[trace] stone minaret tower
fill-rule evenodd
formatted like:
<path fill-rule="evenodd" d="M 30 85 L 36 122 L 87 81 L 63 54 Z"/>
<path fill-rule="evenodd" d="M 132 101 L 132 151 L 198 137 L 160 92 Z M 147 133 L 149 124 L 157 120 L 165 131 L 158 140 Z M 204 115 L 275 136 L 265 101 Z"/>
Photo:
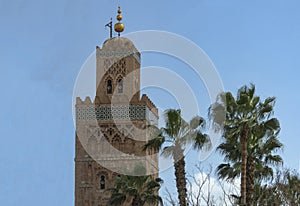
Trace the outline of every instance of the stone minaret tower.
<path fill-rule="evenodd" d="M 124 29 L 124 25 L 120 21 L 122 20 L 121 11 L 119 8 L 117 19 L 119 22 L 114 26 L 115 30 L 119 35 L 104 42 L 102 48 L 96 47 L 96 95 L 93 101 L 87 96 L 84 101 L 77 97 L 76 104 L 76 128 L 75 163 L 75 206 L 107 206 L 110 195 L 107 189 L 113 187 L 114 183 L 114 178 L 119 175 L 130 174 L 135 165 L 142 164 L 146 169 L 148 174 L 153 174 L 158 172 L 158 160 L 155 154 L 151 156 L 152 151 L 142 151 L 142 147 L 149 137 L 149 133 L 145 129 L 150 124 L 157 124 L 158 116 L 158 110 L 148 97 L 145 94 L 140 97 L 140 61 L 141 55 L 130 40 L 119 36 Z"/>

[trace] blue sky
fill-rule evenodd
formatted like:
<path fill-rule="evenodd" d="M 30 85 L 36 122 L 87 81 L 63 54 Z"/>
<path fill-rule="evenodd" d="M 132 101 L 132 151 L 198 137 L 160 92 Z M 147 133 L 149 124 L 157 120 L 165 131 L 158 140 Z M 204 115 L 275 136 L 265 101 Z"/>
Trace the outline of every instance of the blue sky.
<path fill-rule="evenodd" d="M 152 29 L 173 32 L 186 37 L 198 44 L 209 56 L 214 63 L 222 79 L 226 91 L 234 92 L 241 86 L 251 82 L 256 85 L 258 94 L 264 97 L 277 96 L 275 112 L 281 123 L 281 140 L 285 146 L 283 154 L 286 166 L 298 169 L 300 154 L 299 110 L 300 98 L 298 94 L 300 83 L 298 78 L 300 65 L 299 51 L 300 45 L 300 15 L 298 11 L 300 4 L 299 0 L 289 0 L 285 1 L 273 0 L 258 1 L 220 0 L 166 1 L 110 0 L 101 1 L 63 0 L 41 1 L 23 0 L 0 0 L 0 46 L 0 63 L 1 73 L 0 77 L 1 107 L 0 125 L 2 142 L 0 146 L 0 204 L 8 206 L 13 205 L 72 205 L 74 196 L 74 129 L 72 117 L 72 92 L 74 83 L 81 66 L 98 44 L 100 47 L 110 32 L 103 27 L 111 17 L 115 18 L 117 6 L 120 2 L 127 32 Z M 154 65 L 169 67 L 180 74 L 186 67 L 174 59 L 153 54 L 146 54 L 142 57 L 143 66 Z M 204 83 L 191 81 L 194 89 L 205 92 Z M 149 95 L 159 107 L 169 106 L 162 102 L 155 101 L 155 92 L 149 90 Z M 200 115 L 205 116 L 208 105 L 204 100 Z"/>

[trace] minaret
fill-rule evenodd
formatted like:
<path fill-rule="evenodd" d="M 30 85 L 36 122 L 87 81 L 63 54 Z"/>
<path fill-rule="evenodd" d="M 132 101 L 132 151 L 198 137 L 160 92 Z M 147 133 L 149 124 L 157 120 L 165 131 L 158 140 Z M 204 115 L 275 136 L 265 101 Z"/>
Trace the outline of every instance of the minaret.
<path fill-rule="evenodd" d="M 148 174 L 154 174 L 158 172 L 158 162 L 157 155 L 154 155 L 149 158 L 151 151 L 142 151 L 142 147 L 147 140 L 148 134 L 144 129 L 150 124 L 157 124 L 158 120 L 158 110 L 151 100 L 144 94 L 140 97 L 140 60 L 141 56 L 139 52 L 135 47 L 132 41 L 124 37 L 120 37 L 120 33 L 124 31 L 124 26 L 121 22 L 122 19 L 120 6 L 117 17 L 118 22 L 114 26 L 115 31 L 118 32 L 118 36 L 107 39 L 103 44 L 101 48 L 96 46 L 96 94 L 94 98 L 87 97 L 83 100 L 77 97 L 76 104 L 76 128 L 75 163 L 75 206 L 107 206 L 110 193 L 107 189 L 113 187 L 116 176 L 125 174 L 125 171 L 130 171 L 138 163 L 146 167 Z"/>

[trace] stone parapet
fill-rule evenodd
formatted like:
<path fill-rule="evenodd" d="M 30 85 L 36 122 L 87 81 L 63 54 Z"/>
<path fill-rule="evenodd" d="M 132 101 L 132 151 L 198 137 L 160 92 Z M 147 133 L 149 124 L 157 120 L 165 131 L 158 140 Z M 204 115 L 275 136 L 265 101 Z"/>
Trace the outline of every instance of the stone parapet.
<path fill-rule="evenodd" d="M 92 102 L 90 97 L 86 97 L 85 100 L 81 100 L 78 96 L 76 99 L 76 121 L 82 121 L 95 120 L 99 121 L 122 120 L 147 120 L 151 122 L 157 123 L 158 117 L 158 111 L 153 102 L 144 94 L 139 102 L 132 104 L 127 105 L 125 104 L 115 104 L 113 105 L 109 104 L 105 104 L 97 105 L 98 98 L 96 97 Z"/>

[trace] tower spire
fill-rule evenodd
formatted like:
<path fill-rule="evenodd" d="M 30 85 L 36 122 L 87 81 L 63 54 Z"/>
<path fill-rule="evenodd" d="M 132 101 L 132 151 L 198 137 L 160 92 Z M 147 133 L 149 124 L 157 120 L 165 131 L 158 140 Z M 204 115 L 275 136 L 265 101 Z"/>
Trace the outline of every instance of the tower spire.
<path fill-rule="evenodd" d="M 118 31 L 118 36 L 120 36 L 120 33 L 123 32 L 125 27 L 123 23 L 121 23 L 122 17 L 121 12 L 122 14 L 121 8 L 120 10 L 120 6 L 118 6 L 118 14 L 116 18 L 118 21 L 119 22 L 114 25 L 114 29 L 117 33 Z"/>

